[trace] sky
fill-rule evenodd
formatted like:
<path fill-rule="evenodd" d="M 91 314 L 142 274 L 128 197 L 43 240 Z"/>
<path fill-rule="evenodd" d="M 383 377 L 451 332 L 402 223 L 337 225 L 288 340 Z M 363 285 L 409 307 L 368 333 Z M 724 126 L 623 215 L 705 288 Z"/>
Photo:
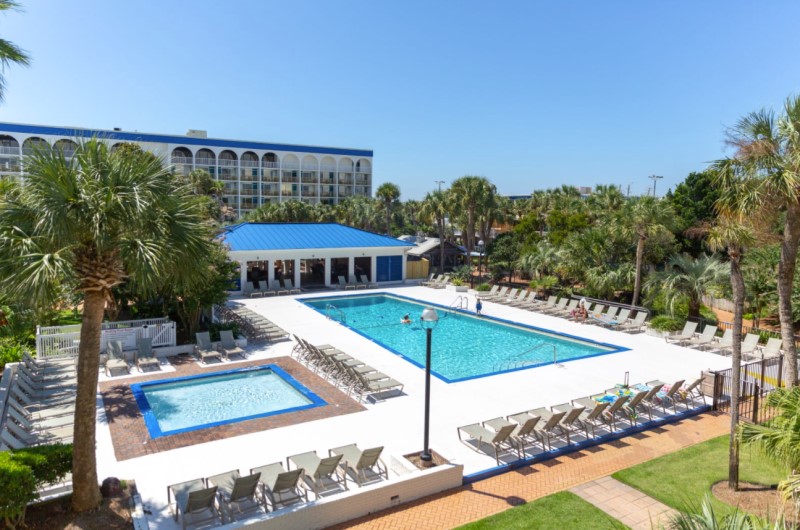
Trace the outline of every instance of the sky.
<path fill-rule="evenodd" d="M 24 48 L 33 58 L 30 68 L 6 67 L 6 100 L 0 106 L 0 121 L 175 134 L 202 128 L 215 138 L 374 149 L 374 188 L 386 181 L 399 184 L 403 199 L 421 199 L 443 179 L 446 184 L 463 175 L 484 175 L 504 194 L 521 195 L 565 184 L 580 186 L 615 184 L 634 195 L 647 193 L 652 183 L 648 175 L 659 175 L 658 196 L 725 154 L 724 132 L 744 114 L 767 106 L 779 109 L 786 97 L 800 92 L 800 44 L 796 24 L 800 17 L 800 2 L 777 0 L 766 2 L 720 0 L 656 2 L 628 1 L 390 1 L 144 0 L 129 2 L 101 0 L 22 0 L 23 11 L 0 15 L 0 36 Z"/>

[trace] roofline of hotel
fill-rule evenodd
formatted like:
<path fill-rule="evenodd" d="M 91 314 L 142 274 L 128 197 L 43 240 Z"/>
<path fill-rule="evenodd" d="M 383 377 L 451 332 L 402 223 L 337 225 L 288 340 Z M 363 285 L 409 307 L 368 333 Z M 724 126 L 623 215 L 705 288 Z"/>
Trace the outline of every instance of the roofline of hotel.
<path fill-rule="evenodd" d="M 117 140 L 204 146 L 296 152 L 373 157 L 373 150 L 368 149 L 299 145 L 213 138 L 200 138 L 183 135 L 178 135 L 147 133 L 132 131 L 119 131 L 69 126 L 53 126 L 0 122 L 0 131 L 33 134 L 79 137 L 98 137 Z"/>

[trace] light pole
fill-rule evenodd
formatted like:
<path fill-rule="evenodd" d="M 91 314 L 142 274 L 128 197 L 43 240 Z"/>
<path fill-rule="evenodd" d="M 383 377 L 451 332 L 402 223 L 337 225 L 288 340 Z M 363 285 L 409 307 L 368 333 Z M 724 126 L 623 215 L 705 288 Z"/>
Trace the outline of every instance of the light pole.
<path fill-rule="evenodd" d="M 425 386 L 424 432 L 424 440 L 423 449 L 419 459 L 425 462 L 430 462 L 432 459 L 429 448 L 429 431 L 430 409 L 430 385 L 431 363 L 431 353 L 432 333 L 433 329 L 438 323 L 438 315 L 434 308 L 426 307 L 422 312 L 420 320 L 422 326 L 426 331 L 427 338 L 426 347 Z"/>
<path fill-rule="evenodd" d="M 653 196 L 656 197 L 656 187 L 658 179 L 662 179 L 663 177 L 664 176 L 652 175 L 647 178 L 649 178 L 653 180 Z"/>
<path fill-rule="evenodd" d="M 478 269 L 479 277 L 479 284 L 482 283 L 482 258 L 484 251 L 484 246 L 485 244 L 483 240 L 479 240 L 477 250 L 478 248 L 479 254 L 479 271 Z"/>
<path fill-rule="evenodd" d="M 441 192 L 441 186 L 447 181 L 441 180 L 437 180 L 433 181 L 437 184 L 438 184 L 438 191 Z"/>

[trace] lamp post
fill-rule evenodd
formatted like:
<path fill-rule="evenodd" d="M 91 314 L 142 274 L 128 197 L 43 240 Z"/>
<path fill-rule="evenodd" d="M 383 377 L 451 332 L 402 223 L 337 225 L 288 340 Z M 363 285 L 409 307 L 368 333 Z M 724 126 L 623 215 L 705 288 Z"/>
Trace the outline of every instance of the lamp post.
<path fill-rule="evenodd" d="M 656 188 L 657 182 L 658 180 L 663 178 L 663 176 L 654 175 L 650 175 L 652 176 L 647 177 L 653 180 L 653 196 L 655 199 L 656 195 Z"/>
<path fill-rule="evenodd" d="M 478 248 L 479 254 L 479 268 L 478 272 L 479 276 L 479 284 L 482 283 L 482 258 L 484 251 L 484 244 L 485 244 L 483 240 L 479 240 L 477 250 Z"/>
<path fill-rule="evenodd" d="M 419 459 L 425 462 L 430 462 L 432 459 L 429 448 L 429 430 L 430 408 L 430 385 L 431 363 L 431 353 L 432 333 L 433 329 L 438 323 L 438 315 L 434 308 L 426 307 L 422 312 L 421 319 L 421 325 L 426 331 L 427 338 L 426 347 L 425 384 L 424 434 L 423 450 Z"/>

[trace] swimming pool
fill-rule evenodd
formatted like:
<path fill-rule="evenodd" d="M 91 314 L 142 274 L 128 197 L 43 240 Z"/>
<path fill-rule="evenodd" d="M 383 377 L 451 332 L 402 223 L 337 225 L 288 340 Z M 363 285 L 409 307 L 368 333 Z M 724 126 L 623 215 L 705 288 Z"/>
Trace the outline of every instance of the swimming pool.
<path fill-rule="evenodd" d="M 275 364 L 143 383 L 130 385 L 151 437 L 154 438 L 262 417 L 308 409 L 327 404 Z"/>
<path fill-rule="evenodd" d="M 451 383 L 554 363 L 554 347 L 557 361 L 562 362 L 619 352 L 627 349 L 613 345 L 601 343 L 490 317 L 478 317 L 471 314 L 393 294 L 372 294 L 306 299 L 301 300 L 306 304 L 419 366 L 424 366 L 426 349 L 425 330 L 418 324 L 423 307 L 434 306 L 439 314 L 439 322 L 433 333 L 432 348 L 432 373 L 446 382 Z M 399 321 L 407 312 L 412 320 L 412 324 L 403 324 Z"/>

